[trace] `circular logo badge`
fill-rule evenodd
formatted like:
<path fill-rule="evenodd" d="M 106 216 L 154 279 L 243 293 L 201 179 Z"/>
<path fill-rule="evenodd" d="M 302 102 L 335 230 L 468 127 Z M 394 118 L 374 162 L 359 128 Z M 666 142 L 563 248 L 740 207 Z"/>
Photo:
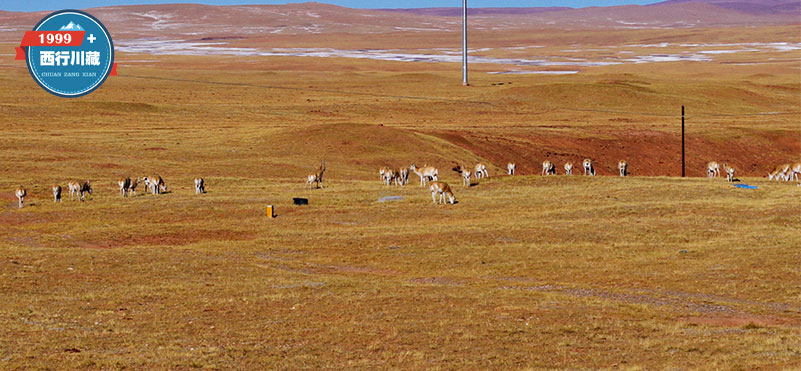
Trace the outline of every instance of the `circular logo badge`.
<path fill-rule="evenodd" d="M 37 83 L 48 92 L 61 97 L 79 97 L 87 94 L 98 88 L 110 74 L 114 61 L 114 47 L 110 36 L 104 25 L 90 14 L 76 10 L 61 10 L 44 17 L 34 28 L 35 34 L 35 46 L 28 46 L 25 54 L 29 72 Z"/>

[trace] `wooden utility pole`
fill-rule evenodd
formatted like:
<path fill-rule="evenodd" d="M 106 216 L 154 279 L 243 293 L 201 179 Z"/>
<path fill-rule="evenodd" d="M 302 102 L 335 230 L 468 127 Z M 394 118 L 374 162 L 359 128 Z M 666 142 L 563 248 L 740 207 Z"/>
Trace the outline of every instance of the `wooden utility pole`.
<path fill-rule="evenodd" d="M 463 43 L 462 58 L 463 86 L 468 86 L 467 57 L 467 0 L 463 0 L 463 25 L 462 29 L 463 33 Z"/>
<path fill-rule="evenodd" d="M 685 108 L 686 107 L 682 106 L 682 124 L 681 128 L 682 146 L 681 150 L 682 152 L 682 177 L 686 177 L 685 168 Z"/>

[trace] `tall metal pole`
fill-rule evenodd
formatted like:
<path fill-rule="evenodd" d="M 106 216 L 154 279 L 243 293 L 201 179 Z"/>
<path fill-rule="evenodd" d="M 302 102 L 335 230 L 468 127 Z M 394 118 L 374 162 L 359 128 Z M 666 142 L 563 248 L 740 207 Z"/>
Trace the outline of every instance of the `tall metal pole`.
<path fill-rule="evenodd" d="M 682 125 L 681 129 L 682 143 L 682 177 L 685 177 L 685 110 L 683 105 L 682 107 Z"/>
<path fill-rule="evenodd" d="M 467 0 L 463 0 L 463 25 L 462 29 L 463 33 L 463 42 L 462 61 L 463 83 L 464 86 L 468 86 L 467 69 Z"/>

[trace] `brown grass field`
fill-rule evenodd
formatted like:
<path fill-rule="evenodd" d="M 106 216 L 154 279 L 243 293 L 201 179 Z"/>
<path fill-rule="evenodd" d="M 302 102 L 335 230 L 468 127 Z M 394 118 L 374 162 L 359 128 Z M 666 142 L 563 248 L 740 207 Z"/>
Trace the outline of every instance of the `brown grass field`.
<path fill-rule="evenodd" d="M 4 55 L 0 65 L 0 235 L 0 369 L 191 369 L 359 368 L 466 369 L 801 369 L 801 186 L 767 181 L 764 175 L 778 163 L 798 161 L 801 150 L 801 51 L 795 50 L 767 62 L 762 55 L 736 54 L 721 62 L 645 63 L 586 68 L 576 75 L 490 75 L 498 66 L 475 65 L 469 87 L 462 87 L 457 64 L 392 62 L 339 58 L 117 55 L 120 71 L 93 94 L 77 99 L 59 99 L 39 89 L 22 64 Z M 406 187 L 380 185 L 378 167 L 433 164 L 454 188 L 458 204 L 436 207 L 413 173 Z M 166 181 L 169 193 L 121 198 L 115 182 L 119 177 L 160 174 Z M 88 202 L 52 203 L 51 184 L 89 178 L 96 189 Z M 574 162 L 576 175 L 583 157 L 594 158 L 600 177 L 538 176 L 542 160 Z M 704 164 L 711 159 L 735 165 L 739 181 L 758 186 L 758 190 L 736 189 L 722 179 L 704 179 Z M 492 177 L 465 188 L 451 168 L 455 162 L 471 164 L 486 162 Z M 562 37 L 592 45 L 632 39 L 639 31 L 599 34 L 578 30 Z M 747 29 L 739 39 L 798 38 L 798 25 Z M 687 106 L 687 179 L 681 177 L 680 106 Z M 326 160 L 325 189 L 303 189 L 304 177 Z M 692 40 L 686 33 L 717 34 L 719 30 L 656 31 L 647 38 Z M 25 208 L 17 209 L 13 189 L 22 183 L 29 190 Z M 194 196 L 192 178 L 204 176 L 208 194 Z M 615 177 L 620 158 L 628 160 L 632 177 Z M 519 177 L 502 175 L 509 160 L 517 162 Z M 310 206 L 292 206 L 292 197 L 309 197 Z M 276 205 L 278 218 L 265 218 L 267 204 Z M 400 201 L 377 202 L 382 196 L 403 196 Z"/>

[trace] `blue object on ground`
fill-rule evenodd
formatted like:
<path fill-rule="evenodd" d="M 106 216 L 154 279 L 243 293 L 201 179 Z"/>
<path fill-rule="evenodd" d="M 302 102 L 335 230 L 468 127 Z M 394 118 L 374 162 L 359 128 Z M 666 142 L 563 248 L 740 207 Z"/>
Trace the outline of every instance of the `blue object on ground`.
<path fill-rule="evenodd" d="M 745 184 L 734 184 L 733 186 L 738 188 L 749 189 L 757 189 L 757 186 L 753 186 Z"/>

